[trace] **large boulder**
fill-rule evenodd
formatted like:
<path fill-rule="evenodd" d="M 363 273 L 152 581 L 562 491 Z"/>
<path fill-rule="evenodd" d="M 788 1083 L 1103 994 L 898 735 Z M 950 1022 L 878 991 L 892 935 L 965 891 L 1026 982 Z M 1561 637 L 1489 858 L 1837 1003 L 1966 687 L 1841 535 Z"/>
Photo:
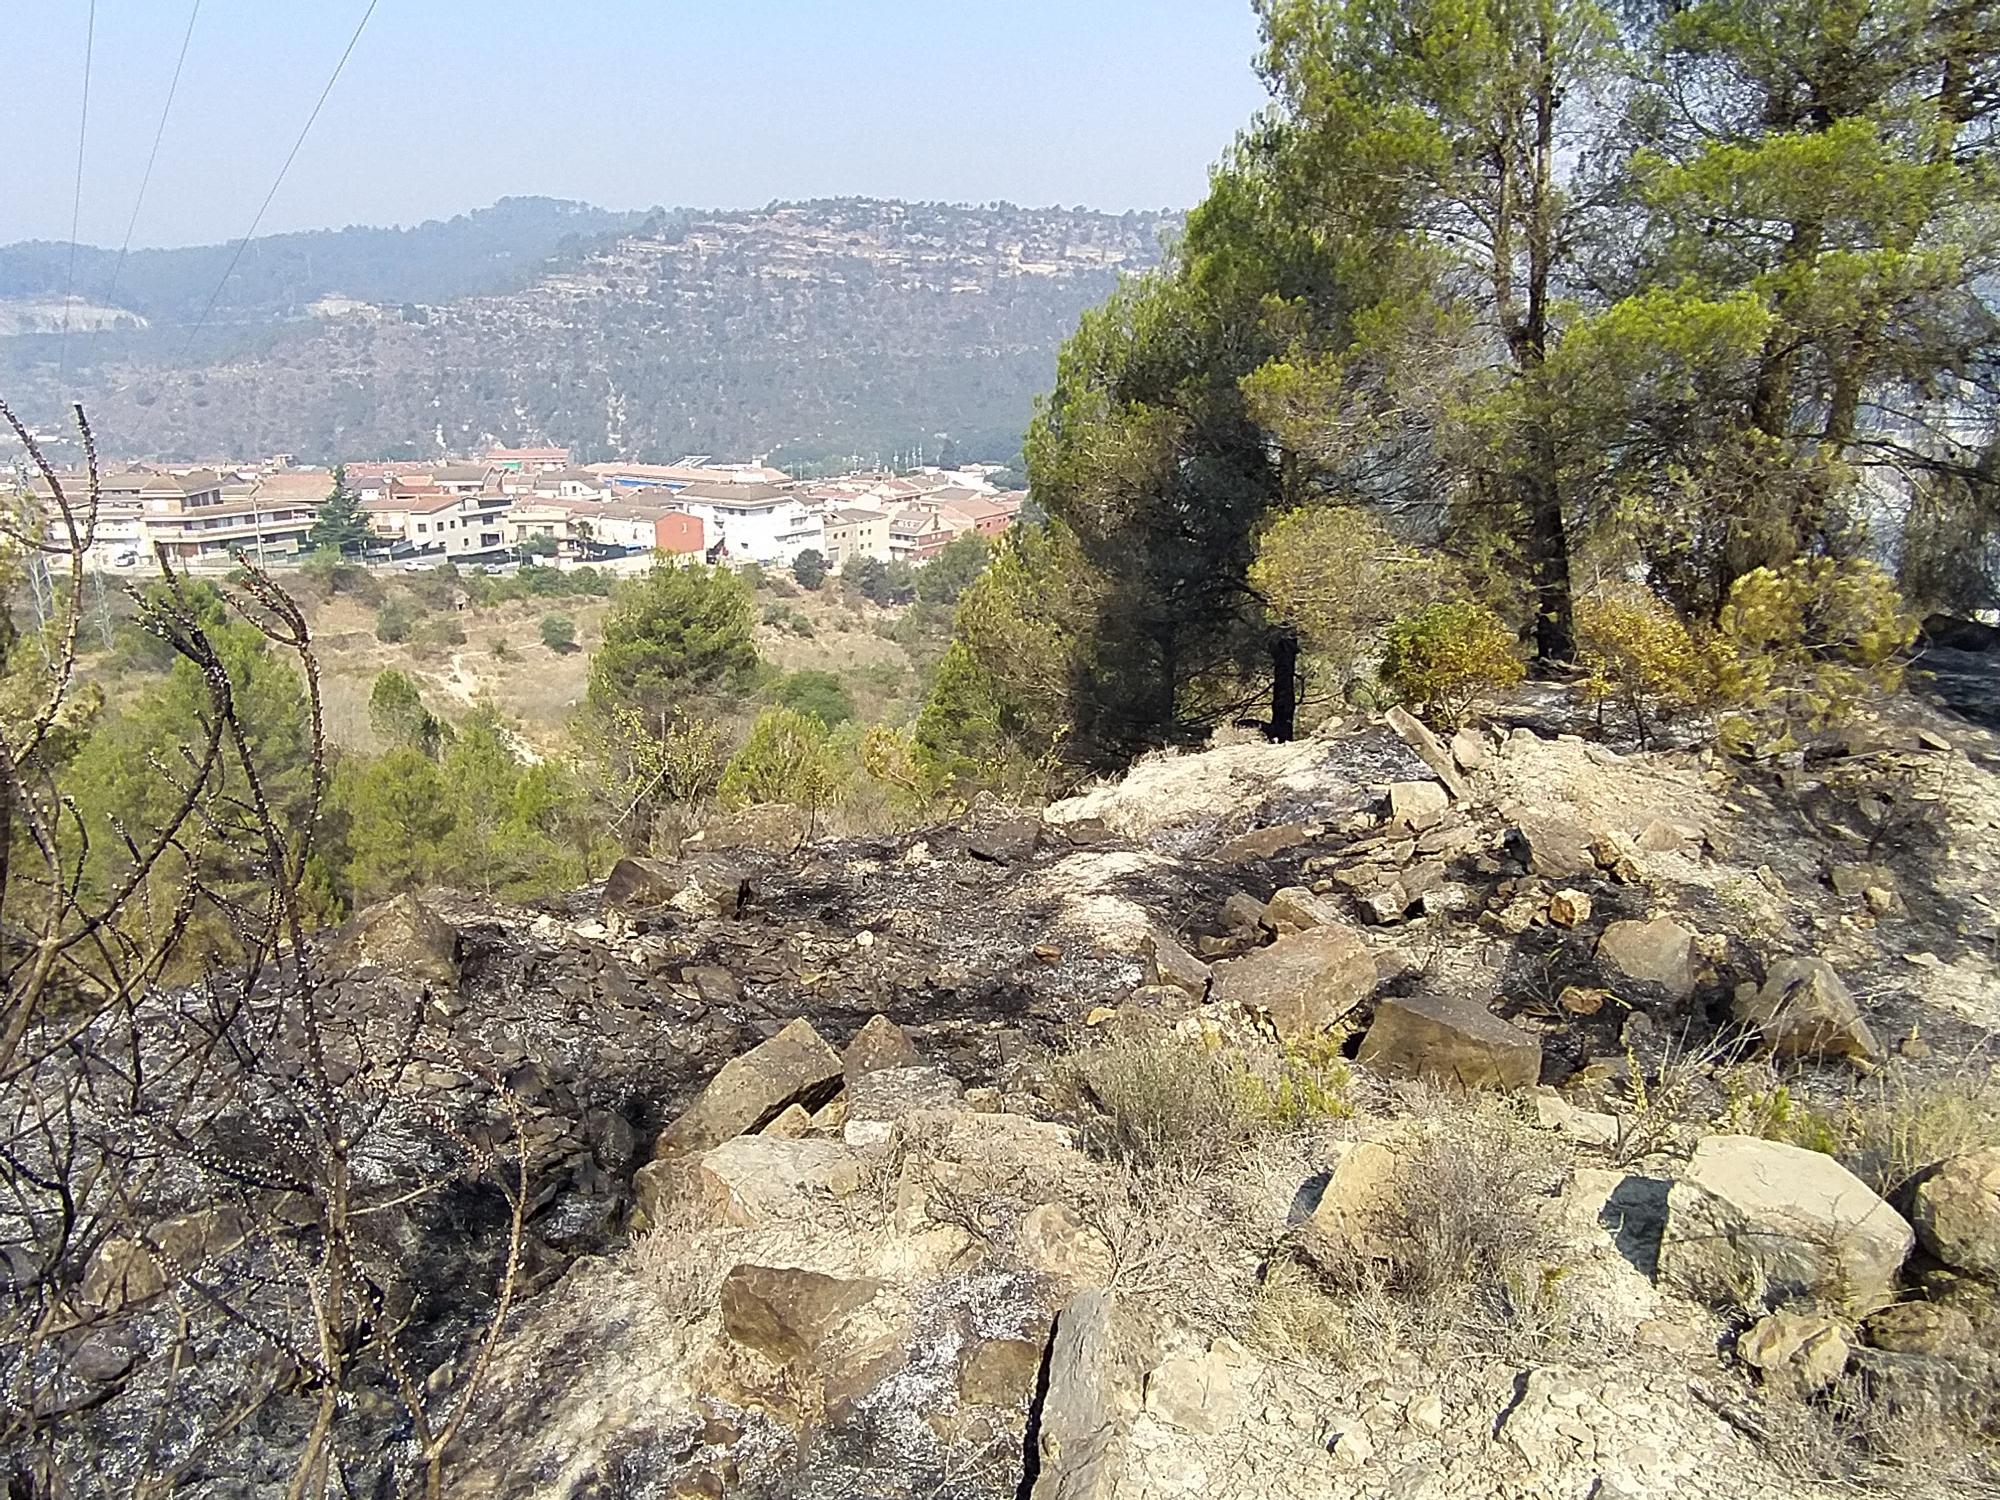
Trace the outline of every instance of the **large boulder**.
<path fill-rule="evenodd" d="M 1686 999 L 1696 988 L 1693 933 L 1670 918 L 1662 916 L 1644 922 L 1629 920 L 1612 922 L 1601 935 L 1596 949 L 1599 962 L 1612 972 L 1635 982 L 1657 986 L 1674 999 Z"/>
<path fill-rule="evenodd" d="M 1716 1135 L 1701 1140 L 1685 1174 L 1671 1185 L 1659 1257 L 1660 1278 L 1713 1301 L 1776 1304 L 1807 1297 L 1837 1302 L 1856 1315 L 1881 1306 L 1893 1299 L 1897 1275 L 1915 1240 L 1910 1224 L 1829 1155 L 1750 1136 Z"/>
<path fill-rule="evenodd" d="M 1307 1258 L 1336 1276 L 1351 1275 L 1357 1260 L 1383 1259 L 1392 1247 L 1385 1241 L 1385 1220 L 1394 1202 L 1399 1176 L 1397 1157 L 1387 1146 L 1374 1141 L 1341 1144 L 1318 1201 L 1301 1232 L 1301 1249 Z"/>
<path fill-rule="evenodd" d="M 1173 936 L 1157 927 L 1147 934 L 1144 951 L 1144 980 L 1147 985 L 1172 987 L 1197 1000 L 1204 999 L 1209 988 L 1210 967 L 1189 953 Z"/>
<path fill-rule="evenodd" d="M 856 1154 L 838 1141 L 757 1135 L 736 1137 L 691 1160 L 663 1159 L 643 1166 L 633 1181 L 639 1225 L 659 1225 L 670 1201 L 684 1201 L 698 1220 L 717 1225 L 752 1227 L 788 1220 L 809 1221 L 822 1210 L 825 1199 L 847 1198 L 860 1188 L 864 1174 Z"/>
<path fill-rule="evenodd" d="M 1593 875 L 1598 871 L 1589 833 L 1576 825 L 1548 815 L 1527 814 L 1520 817 L 1507 832 L 1505 842 L 1509 852 L 1524 863 L 1531 873 L 1552 881 L 1565 881 Z"/>
<path fill-rule="evenodd" d="M 334 952 L 345 961 L 373 966 L 446 989 L 455 989 L 460 979 L 459 932 L 411 893 L 403 893 L 365 909 L 334 944 Z"/>
<path fill-rule="evenodd" d="M 1911 1206 L 1915 1229 L 1927 1250 L 1948 1266 L 2000 1281 L 2000 1148 L 1990 1148 L 1949 1159 L 1934 1169 L 1916 1188 Z"/>
<path fill-rule="evenodd" d="M 679 1156 L 701 1151 L 762 1126 L 795 1102 L 810 1110 L 832 1098 L 842 1076 L 841 1058 L 802 1017 L 766 1041 L 723 1066 L 690 1108 L 668 1125 L 655 1142 L 655 1157 Z"/>
<path fill-rule="evenodd" d="M 1108 1289 L 1080 1292 L 1058 1313 L 1047 1363 L 1047 1381 L 1036 1427 L 1038 1466 L 1029 1500 L 1114 1500 L 1126 1469 L 1130 1422 L 1138 1406 L 1137 1375 L 1121 1329 L 1117 1294 Z"/>
<path fill-rule="evenodd" d="M 738 1264 L 724 1277 L 720 1294 L 723 1332 L 732 1340 L 780 1364 L 809 1361 L 849 1317 L 876 1297 L 882 1285 L 873 1279 L 838 1277 L 796 1268 Z"/>
<path fill-rule="evenodd" d="M 1882 1057 L 1882 1050 L 1848 989 L 1830 963 L 1816 957 L 1788 957 L 1773 964 L 1762 987 L 1740 991 L 1733 1011 L 1738 1022 L 1755 1030 L 1778 1056 L 1840 1056 L 1866 1061 Z"/>
<path fill-rule="evenodd" d="M 1391 823 L 1397 827 L 1418 831 L 1429 829 L 1441 819 L 1449 806 L 1449 797 L 1444 787 L 1434 781 L 1400 781 L 1389 784 L 1388 809 Z"/>
<path fill-rule="evenodd" d="M 1387 1076 L 1423 1077 L 1468 1088 L 1530 1088 L 1539 1080 L 1541 1049 L 1539 1040 L 1464 997 L 1420 996 L 1384 998 L 1358 1052 L 1359 1062 Z"/>
<path fill-rule="evenodd" d="M 911 1067 L 875 1069 L 849 1082 L 846 1095 L 847 1107 L 842 1134 L 847 1145 L 859 1148 L 887 1145 L 897 1121 L 917 1111 L 951 1112 L 963 1107 L 964 1089 L 958 1080 L 936 1066 L 922 1065 Z"/>
<path fill-rule="evenodd" d="M 1266 948 L 1217 964 L 1212 971 L 1211 999 L 1267 1016 L 1281 1040 L 1292 1041 L 1316 1035 L 1342 1019 L 1375 990 L 1378 977 L 1375 959 L 1359 935 L 1344 925 L 1329 925 L 1282 936 Z"/>
<path fill-rule="evenodd" d="M 617 861 L 606 880 L 603 899 L 608 906 L 623 909 L 641 909 L 665 905 L 674 899 L 687 881 L 670 863 L 638 856 L 628 856 Z"/>

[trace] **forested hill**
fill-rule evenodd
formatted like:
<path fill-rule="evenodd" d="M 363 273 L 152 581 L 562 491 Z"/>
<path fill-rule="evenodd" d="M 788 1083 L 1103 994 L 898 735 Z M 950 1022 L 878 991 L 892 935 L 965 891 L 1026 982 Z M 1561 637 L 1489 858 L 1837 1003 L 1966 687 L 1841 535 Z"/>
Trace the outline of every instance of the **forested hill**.
<path fill-rule="evenodd" d="M 164 325 L 71 335 L 68 365 L 104 442 L 123 453 L 172 457 L 290 451 L 309 458 L 430 453 L 497 442 L 557 441 L 588 457 L 767 452 L 804 462 L 835 455 L 887 453 L 952 437 L 963 452 L 1005 459 L 1015 453 L 1036 393 L 1052 385 L 1055 352 L 1084 309 L 1103 299 L 1123 273 L 1156 265 L 1169 216 L 831 200 L 731 213 L 657 212 L 625 234 L 569 243 L 516 285 L 446 298 L 367 293 L 393 277 L 313 288 L 314 298 L 343 294 L 339 303 L 273 305 L 257 316 L 219 315 L 196 337 Z M 0 337 L 0 381 L 44 417 L 57 411 L 54 336 Z"/>

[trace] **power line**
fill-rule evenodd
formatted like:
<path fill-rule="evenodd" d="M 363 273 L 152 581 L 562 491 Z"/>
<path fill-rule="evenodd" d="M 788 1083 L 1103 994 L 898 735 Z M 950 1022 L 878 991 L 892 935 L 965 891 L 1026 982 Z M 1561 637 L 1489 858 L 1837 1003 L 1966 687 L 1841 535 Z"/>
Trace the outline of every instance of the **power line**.
<path fill-rule="evenodd" d="M 59 386 L 66 377 L 66 357 L 71 318 L 71 299 L 74 292 L 89 110 L 90 85 L 93 60 L 96 0 L 90 0 L 89 6 L 73 202 L 72 223 L 59 350 Z"/>
<path fill-rule="evenodd" d="M 370 0 L 362 17 L 270 189 L 245 234 L 237 244 L 225 271 L 192 329 L 182 349 L 180 359 L 185 360 L 196 338 L 215 308 L 223 289 L 236 267 L 283 182 L 377 7 L 379 0 Z"/>
<path fill-rule="evenodd" d="M 134 206 L 110 281 L 107 300 L 114 295 L 153 173 L 190 44 L 202 0 L 194 0 L 178 57 Z"/>

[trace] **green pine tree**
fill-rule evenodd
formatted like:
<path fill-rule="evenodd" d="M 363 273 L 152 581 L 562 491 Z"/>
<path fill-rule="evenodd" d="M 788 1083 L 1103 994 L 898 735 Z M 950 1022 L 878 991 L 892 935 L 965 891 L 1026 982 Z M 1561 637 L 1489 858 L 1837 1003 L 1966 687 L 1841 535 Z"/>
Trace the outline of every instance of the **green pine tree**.
<path fill-rule="evenodd" d="M 308 540 L 313 550 L 344 554 L 357 554 L 363 551 L 371 535 L 367 520 L 360 508 L 360 501 L 346 485 L 344 467 L 336 467 L 333 476 L 333 488 L 320 507 Z"/>

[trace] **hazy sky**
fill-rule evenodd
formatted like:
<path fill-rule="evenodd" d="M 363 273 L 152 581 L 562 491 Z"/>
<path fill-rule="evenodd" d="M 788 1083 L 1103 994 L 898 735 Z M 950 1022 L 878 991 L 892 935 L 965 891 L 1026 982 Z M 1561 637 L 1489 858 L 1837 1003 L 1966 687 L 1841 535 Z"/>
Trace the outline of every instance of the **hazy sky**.
<path fill-rule="evenodd" d="M 1130 208 L 1190 206 L 1201 194 L 1207 167 L 1264 99 L 1250 64 L 1257 37 L 1249 0 L 382 0 L 260 231 L 445 217 L 515 193 L 580 198 L 609 207 L 758 205 L 775 198 L 862 195 Z M 245 231 L 366 5 L 366 0 L 201 0 L 187 62 L 133 242 L 170 245 L 234 239 Z M 0 240 L 69 237 L 88 0 L 8 0 L 0 122 L 9 165 L 0 194 Z M 124 237 L 190 10 L 190 0 L 98 0 L 80 237 L 115 247 Z"/>

